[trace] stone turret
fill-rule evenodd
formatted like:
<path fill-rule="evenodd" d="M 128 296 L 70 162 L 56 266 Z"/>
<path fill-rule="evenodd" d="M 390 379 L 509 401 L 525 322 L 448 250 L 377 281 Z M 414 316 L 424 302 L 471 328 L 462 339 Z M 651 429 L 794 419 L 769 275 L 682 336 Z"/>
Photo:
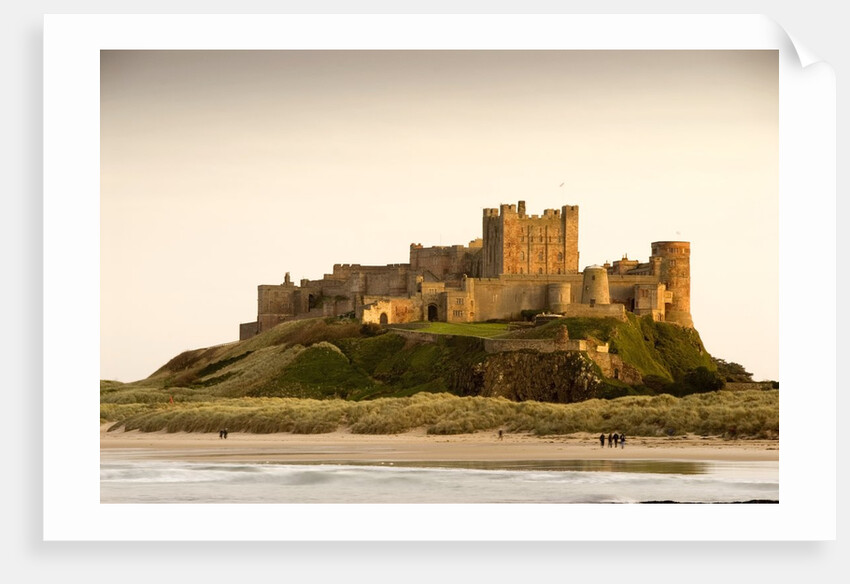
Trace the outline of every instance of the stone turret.
<path fill-rule="evenodd" d="M 610 304 L 610 297 L 607 270 L 599 265 L 593 265 L 585 268 L 583 275 L 582 304 L 599 305 L 605 305 Z"/>
<path fill-rule="evenodd" d="M 571 295 L 571 284 L 563 282 L 561 283 L 551 283 L 547 285 L 548 306 L 549 310 L 554 313 L 563 313 L 570 303 Z"/>
<path fill-rule="evenodd" d="M 672 293 L 672 302 L 665 304 L 665 321 L 693 328 L 693 323 L 690 311 L 690 242 L 680 241 L 661 241 L 651 243 L 652 253 L 651 259 L 660 258 L 660 272 L 659 277 L 660 283 L 665 284 L 667 291 Z"/>

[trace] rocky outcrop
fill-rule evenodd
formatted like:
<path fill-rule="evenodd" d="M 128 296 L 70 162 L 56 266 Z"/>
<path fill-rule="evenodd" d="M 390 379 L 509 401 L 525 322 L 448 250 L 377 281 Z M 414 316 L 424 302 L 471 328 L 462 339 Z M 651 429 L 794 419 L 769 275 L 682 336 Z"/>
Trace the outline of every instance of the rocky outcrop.
<path fill-rule="evenodd" d="M 456 379 L 463 394 L 491 397 L 503 397 L 517 401 L 532 400 L 546 402 L 571 403 L 593 398 L 601 384 L 592 362 L 581 353 L 569 352 L 540 353 L 532 351 L 513 351 L 489 355 L 486 359 L 469 370 L 463 379 Z"/>

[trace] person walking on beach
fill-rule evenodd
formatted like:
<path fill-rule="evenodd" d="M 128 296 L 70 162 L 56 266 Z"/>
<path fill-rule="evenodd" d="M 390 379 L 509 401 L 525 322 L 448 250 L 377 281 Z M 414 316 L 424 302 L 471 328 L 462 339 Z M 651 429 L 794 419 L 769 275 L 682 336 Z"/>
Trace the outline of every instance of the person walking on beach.
<path fill-rule="evenodd" d="M 224 435 L 224 430 L 222 429 L 220 429 L 219 434 L 219 438 L 222 439 L 223 439 Z"/>
<path fill-rule="evenodd" d="M 620 437 L 620 443 L 621 449 L 624 449 L 626 438 L 624 434 L 621 434 Z"/>
<path fill-rule="evenodd" d="M 603 448 L 605 447 L 605 437 L 604 433 L 600 435 L 599 440 L 600 438 L 601 448 Z"/>
<path fill-rule="evenodd" d="M 226 439 L 227 439 L 228 432 L 227 428 L 224 428 L 222 432 L 223 432 L 223 438 Z"/>
<path fill-rule="evenodd" d="M 500 429 L 498 432 L 498 439 L 501 440 L 503 439 L 503 430 Z"/>
<path fill-rule="evenodd" d="M 618 443 L 619 437 L 617 433 L 613 433 L 614 448 L 616 448 L 618 447 Z"/>
<path fill-rule="evenodd" d="M 608 447 L 611 448 L 612 446 L 612 439 L 613 441 L 612 435 L 613 434 L 609 433 L 608 438 Z"/>

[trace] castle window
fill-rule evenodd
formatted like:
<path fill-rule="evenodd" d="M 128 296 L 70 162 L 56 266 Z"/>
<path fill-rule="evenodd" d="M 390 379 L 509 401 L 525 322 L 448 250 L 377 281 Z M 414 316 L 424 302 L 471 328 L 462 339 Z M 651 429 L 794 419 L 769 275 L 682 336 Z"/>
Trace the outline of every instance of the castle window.
<path fill-rule="evenodd" d="M 543 241 L 543 236 L 539 236 L 539 242 L 542 243 Z"/>
<path fill-rule="evenodd" d="M 558 260 L 561 261 L 563 260 L 563 254 L 562 252 L 558 252 L 557 257 Z"/>
<path fill-rule="evenodd" d="M 538 268 L 538 274 L 542 274 L 543 273 L 543 269 L 542 268 Z"/>
<path fill-rule="evenodd" d="M 538 252 L 538 261 L 542 261 L 544 259 L 543 254 L 544 256 L 543 252 Z"/>
<path fill-rule="evenodd" d="M 456 304 L 461 305 L 464 303 L 464 299 L 460 297 L 459 297 L 457 298 L 456 299 Z"/>
<path fill-rule="evenodd" d="M 520 260 L 525 260 L 525 256 L 524 252 L 520 252 Z"/>
<path fill-rule="evenodd" d="M 595 275 L 592 275 L 591 278 L 592 281 L 595 281 Z"/>

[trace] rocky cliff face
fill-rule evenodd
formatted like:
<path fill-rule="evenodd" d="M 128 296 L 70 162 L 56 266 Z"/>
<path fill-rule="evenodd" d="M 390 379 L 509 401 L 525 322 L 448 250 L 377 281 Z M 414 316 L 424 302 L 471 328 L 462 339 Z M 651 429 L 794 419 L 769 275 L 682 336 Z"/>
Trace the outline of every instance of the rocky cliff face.
<path fill-rule="evenodd" d="M 489 355 L 484 361 L 469 369 L 463 377 L 455 379 L 456 386 L 463 394 L 505 398 L 518 401 L 529 400 L 548 402 L 570 403 L 594 398 L 601 383 L 590 360 L 579 353 L 539 353 L 531 351 L 516 351 Z"/>

